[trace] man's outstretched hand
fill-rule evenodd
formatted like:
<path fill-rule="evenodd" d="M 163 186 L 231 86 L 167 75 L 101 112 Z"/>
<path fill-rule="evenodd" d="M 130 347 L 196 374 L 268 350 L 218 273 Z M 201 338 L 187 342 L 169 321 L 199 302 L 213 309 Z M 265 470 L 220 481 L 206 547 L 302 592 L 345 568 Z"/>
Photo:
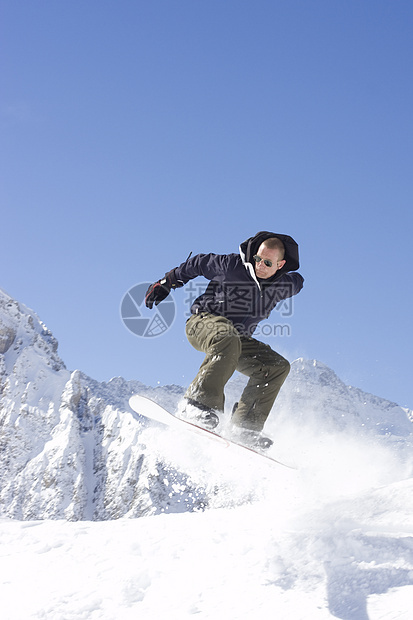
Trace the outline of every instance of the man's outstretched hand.
<path fill-rule="evenodd" d="M 175 274 L 175 270 L 173 269 L 165 275 L 165 277 L 150 285 L 146 292 L 145 299 L 145 303 L 148 308 L 152 309 L 153 305 L 157 305 L 169 295 L 171 289 L 182 287 L 185 284 L 181 281 L 176 279 Z"/>

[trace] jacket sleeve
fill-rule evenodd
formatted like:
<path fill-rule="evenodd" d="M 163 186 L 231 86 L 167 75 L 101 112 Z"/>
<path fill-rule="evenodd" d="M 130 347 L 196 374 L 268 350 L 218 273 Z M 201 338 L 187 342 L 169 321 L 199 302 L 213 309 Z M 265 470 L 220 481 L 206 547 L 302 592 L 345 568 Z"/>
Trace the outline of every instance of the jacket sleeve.
<path fill-rule="evenodd" d="M 209 254 L 199 254 L 189 258 L 179 266 L 174 269 L 175 278 L 185 284 L 190 280 L 200 276 L 202 276 L 209 280 L 211 280 L 225 273 L 228 268 L 230 268 L 232 257 L 232 255 L 220 255 L 211 253 Z"/>
<path fill-rule="evenodd" d="M 286 299 L 298 294 L 303 287 L 304 279 L 302 275 L 297 272 L 290 272 L 283 275 L 277 283 L 277 294 L 278 300 Z"/>
<path fill-rule="evenodd" d="M 291 276 L 293 284 L 292 283 L 293 291 L 292 295 L 295 295 L 299 293 L 303 287 L 304 283 L 304 279 L 302 275 L 298 272 L 294 272 L 287 275 Z"/>

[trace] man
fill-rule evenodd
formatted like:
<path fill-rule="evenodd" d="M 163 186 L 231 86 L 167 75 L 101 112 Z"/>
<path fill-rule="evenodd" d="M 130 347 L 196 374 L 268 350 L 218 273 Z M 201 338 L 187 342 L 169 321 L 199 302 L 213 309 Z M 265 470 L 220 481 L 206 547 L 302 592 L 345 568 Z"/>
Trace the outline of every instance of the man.
<path fill-rule="evenodd" d="M 302 289 L 304 278 L 298 273 L 293 273 L 299 268 L 298 245 L 290 236 L 263 231 L 241 243 L 239 254 L 199 254 L 188 259 L 149 287 L 146 294 L 146 305 L 150 308 L 162 301 L 172 289 L 179 288 L 197 276 L 203 276 L 210 281 L 204 293 L 195 300 L 191 307 L 191 315 L 186 324 L 187 339 L 194 348 L 205 353 L 205 358 L 196 377 L 185 394 L 186 403 L 185 414 L 206 428 L 213 429 L 219 422 L 218 414 L 224 410 L 224 387 L 236 369 L 250 379 L 232 413 L 231 423 L 236 435 L 244 443 L 265 448 L 272 444 L 271 440 L 265 437 L 261 433 L 276 397 L 290 370 L 290 363 L 270 347 L 252 337 L 258 323 L 269 316 L 277 303 L 295 295 Z"/>

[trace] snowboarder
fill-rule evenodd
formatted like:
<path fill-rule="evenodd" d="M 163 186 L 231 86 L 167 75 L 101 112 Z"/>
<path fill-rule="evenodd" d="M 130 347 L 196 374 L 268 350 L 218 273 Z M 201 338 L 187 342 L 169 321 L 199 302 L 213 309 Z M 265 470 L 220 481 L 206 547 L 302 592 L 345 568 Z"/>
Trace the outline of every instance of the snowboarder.
<path fill-rule="evenodd" d="M 206 289 L 191 305 L 191 315 L 186 324 L 186 335 L 191 345 L 196 349 L 205 353 L 205 358 L 196 377 L 188 388 L 185 395 L 185 415 L 206 428 L 213 429 L 219 424 L 219 413 L 224 411 L 224 387 L 236 369 L 250 378 L 232 413 L 231 424 L 235 434 L 243 443 L 266 448 L 273 443 L 261 433 L 276 397 L 290 370 L 289 362 L 269 346 L 252 337 L 259 322 L 267 318 L 278 302 L 296 295 L 302 289 L 304 278 L 295 271 L 299 268 L 298 245 L 289 235 L 261 231 L 241 244 L 239 254 L 200 254 L 190 257 L 149 287 L 146 294 L 145 303 L 150 308 L 164 300 L 172 289 L 177 289 L 198 276 L 203 276 L 210 281 Z"/>

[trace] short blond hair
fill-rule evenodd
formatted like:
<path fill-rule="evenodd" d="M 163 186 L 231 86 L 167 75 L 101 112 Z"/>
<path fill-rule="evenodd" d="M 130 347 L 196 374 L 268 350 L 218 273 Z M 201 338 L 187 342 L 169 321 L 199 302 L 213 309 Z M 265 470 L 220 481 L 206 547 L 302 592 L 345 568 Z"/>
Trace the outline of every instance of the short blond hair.
<path fill-rule="evenodd" d="M 275 237 L 270 237 L 262 242 L 263 245 L 267 248 L 273 250 L 278 250 L 279 254 L 279 260 L 283 260 L 284 259 L 285 251 L 285 247 L 283 243 L 279 238 Z"/>

